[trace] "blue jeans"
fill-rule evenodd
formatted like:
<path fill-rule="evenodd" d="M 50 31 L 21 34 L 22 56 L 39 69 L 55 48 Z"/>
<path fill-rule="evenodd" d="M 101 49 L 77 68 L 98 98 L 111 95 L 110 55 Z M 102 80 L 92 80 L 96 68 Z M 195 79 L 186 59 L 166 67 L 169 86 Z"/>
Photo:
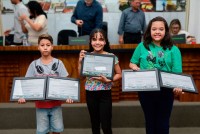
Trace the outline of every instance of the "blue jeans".
<path fill-rule="evenodd" d="M 172 90 L 168 89 L 164 89 L 160 91 L 148 92 L 140 92 L 138 93 L 140 102 L 144 113 L 146 126 L 146 134 L 169 134 L 169 126 L 171 113 L 173 105 L 174 97 Z"/>
<path fill-rule="evenodd" d="M 60 107 L 55 107 L 53 108 L 36 108 L 36 112 L 37 128 L 37 134 L 45 134 L 49 132 L 56 132 L 58 133 L 63 131 L 64 130 L 63 121 L 62 112 L 62 108 Z"/>

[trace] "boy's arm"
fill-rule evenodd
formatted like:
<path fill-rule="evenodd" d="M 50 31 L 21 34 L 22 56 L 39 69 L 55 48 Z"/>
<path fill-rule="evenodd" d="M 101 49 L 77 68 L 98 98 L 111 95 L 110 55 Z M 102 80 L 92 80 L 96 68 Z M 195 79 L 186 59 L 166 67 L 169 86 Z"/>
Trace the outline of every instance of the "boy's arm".
<path fill-rule="evenodd" d="M 25 77 L 34 77 L 34 62 L 36 61 L 33 61 L 29 66 L 26 73 Z M 21 99 L 18 99 L 18 103 L 21 104 L 27 103 L 25 102 L 27 101 L 23 98 L 19 98 Z"/>

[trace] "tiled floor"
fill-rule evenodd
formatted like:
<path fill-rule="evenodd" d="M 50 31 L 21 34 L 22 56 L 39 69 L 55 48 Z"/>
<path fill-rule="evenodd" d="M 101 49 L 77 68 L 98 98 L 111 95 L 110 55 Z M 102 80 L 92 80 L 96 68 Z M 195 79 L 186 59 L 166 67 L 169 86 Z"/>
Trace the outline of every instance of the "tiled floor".
<path fill-rule="evenodd" d="M 113 134 L 145 134 L 145 129 L 143 128 L 113 128 Z M 188 127 L 190 128 L 171 128 L 170 130 L 170 134 L 200 134 L 200 128 L 192 127 Z M 35 129 L 14 129 L 12 130 L 0 130 L 0 134 L 35 134 Z M 91 134 L 91 130 L 89 129 L 65 129 L 63 133 L 61 134 Z"/>

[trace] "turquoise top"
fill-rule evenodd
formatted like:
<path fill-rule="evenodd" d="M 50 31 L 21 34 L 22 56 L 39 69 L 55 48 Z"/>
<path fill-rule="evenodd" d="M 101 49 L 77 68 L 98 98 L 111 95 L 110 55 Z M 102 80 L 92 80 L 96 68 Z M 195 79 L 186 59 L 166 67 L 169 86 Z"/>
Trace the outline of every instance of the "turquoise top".
<path fill-rule="evenodd" d="M 170 72 L 177 73 L 181 73 L 182 71 L 182 59 L 180 51 L 175 45 L 169 50 L 168 47 L 165 51 L 162 46 L 158 46 L 153 43 L 149 44 L 150 51 L 146 49 L 142 41 L 137 47 L 134 52 L 130 61 L 131 63 L 136 64 L 140 67 L 141 70 L 148 69 L 152 69 L 156 68 L 160 70 Z"/>

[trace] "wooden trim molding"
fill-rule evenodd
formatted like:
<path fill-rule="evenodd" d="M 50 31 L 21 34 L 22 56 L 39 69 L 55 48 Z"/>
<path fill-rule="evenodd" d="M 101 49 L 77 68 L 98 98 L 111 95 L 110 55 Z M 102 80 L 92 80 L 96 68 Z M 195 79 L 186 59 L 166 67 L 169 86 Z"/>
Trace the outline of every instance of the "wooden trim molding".
<path fill-rule="evenodd" d="M 25 74 L 30 63 L 34 60 L 40 57 L 40 54 L 38 50 L 37 46 L 0 46 L 0 102 L 9 102 L 10 94 L 12 83 L 13 77 L 23 77 Z M 184 44 L 177 45 L 180 49 L 182 55 L 183 67 L 183 73 L 191 74 L 193 77 L 195 82 L 198 89 L 200 89 L 200 49 L 200 44 L 190 45 Z M 88 51 L 89 47 L 85 45 L 76 45 L 72 46 L 62 45 L 60 46 L 55 46 L 52 54 L 53 56 L 62 60 L 69 73 L 69 77 L 78 78 L 78 72 L 77 68 L 80 49 L 81 50 L 83 49 Z M 119 58 L 119 62 L 121 69 L 129 69 L 129 65 L 130 59 L 134 50 L 137 46 L 137 44 L 126 44 L 122 45 L 111 45 L 111 51 Z M 120 81 L 115 82 L 112 89 L 112 97 L 113 101 L 132 100 L 138 100 L 137 92 L 124 93 L 121 89 L 121 79 Z M 186 93 L 182 95 L 175 98 L 181 101 L 200 101 L 200 95 L 198 94 Z M 85 102 L 84 79 L 81 82 L 81 103 Z"/>

